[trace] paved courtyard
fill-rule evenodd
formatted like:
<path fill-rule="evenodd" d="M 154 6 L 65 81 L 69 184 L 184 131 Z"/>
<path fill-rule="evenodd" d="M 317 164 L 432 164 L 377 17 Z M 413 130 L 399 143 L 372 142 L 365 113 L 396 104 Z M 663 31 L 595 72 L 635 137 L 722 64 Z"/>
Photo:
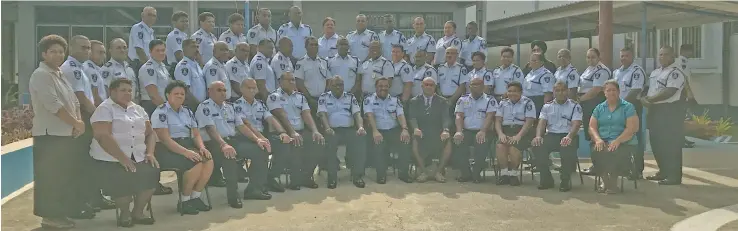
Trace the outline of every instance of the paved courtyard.
<path fill-rule="evenodd" d="M 533 231 L 572 230 L 669 230 L 678 222 L 701 213 L 738 203 L 738 146 L 699 143 L 697 148 L 685 150 L 685 175 L 682 186 L 661 186 L 649 181 L 640 181 L 636 190 L 631 181 L 625 181 L 626 194 L 603 195 L 593 192 L 593 178 L 585 176 L 584 185 L 579 185 L 578 178 L 574 183 L 574 191 L 560 194 L 556 189 L 540 191 L 535 188 L 537 182 L 531 180 L 529 172 L 524 175 L 524 183 L 521 187 L 495 186 L 492 181 L 493 176 L 488 173 L 488 182 L 482 184 L 458 183 L 452 180 L 446 183 L 405 184 L 392 177 L 386 185 L 375 184 L 373 170 L 367 170 L 367 187 L 363 189 L 354 188 L 344 170 L 338 189 L 326 190 L 324 175 L 317 178 L 322 187 L 314 190 L 289 191 L 285 193 L 275 193 L 272 201 L 244 201 L 244 209 L 233 209 L 227 206 L 224 188 L 210 188 L 214 210 L 195 216 L 182 217 L 175 211 L 176 195 L 158 196 L 153 199 L 156 226 L 137 226 L 129 230 L 202 230 L 225 231 L 256 230 L 441 230 L 528 230 Z M 32 216 L 32 190 L 2 205 L 2 227 L 4 231 L 39 230 L 39 218 Z M 114 210 L 100 212 L 95 220 L 77 221 L 77 230 L 122 230 L 115 227 Z M 738 220 L 722 226 L 719 230 L 738 230 Z M 656 172 L 655 161 L 647 160 L 646 175 Z M 164 175 L 165 180 L 172 180 L 172 175 Z M 582 162 L 582 168 L 590 165 Z"/>

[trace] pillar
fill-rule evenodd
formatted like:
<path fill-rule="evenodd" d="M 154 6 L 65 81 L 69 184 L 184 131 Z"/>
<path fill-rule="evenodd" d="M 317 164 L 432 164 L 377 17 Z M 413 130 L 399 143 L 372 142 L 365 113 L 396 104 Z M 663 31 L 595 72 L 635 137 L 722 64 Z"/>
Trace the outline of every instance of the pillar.
<path fill-rule="evenodd" d="M 197 31 L 199 26 L 198 19 L 197 20 L 199 13 L 198 6 L 198 2 L 194 0 L 188 2 L 188 14 L 190 19 L 189 26 L 189 33 L 191 34 Z"/>
<path fill-rule="evenodd" d="M 613 67 L 612 59 L 613 55 L 613 32 L 612 28 L 613 18 L 613 1 L 600 1 L 599 6 L 599 34 L 598 34 L 600 55 L 602 63 L 611 68 Z"/>
<path fill-rule="evenodd" d="M 16 53 L 17 61 L 18 73 L 19 101 L 23 104 L 30 104 L 29 84 L 31 75 L 38 65 L 38 60 L 40 60 L 40 53 L 42 52 L 37 49 L 37 45 L 35 21 L 35 8 L 31 2 L 18 2 L 18 20 L 15 29 L 15 35 L 16 48 L 23 48 L 33 52 L 34 55 L 21 55 L 26 52 L 19 51 Z"/>

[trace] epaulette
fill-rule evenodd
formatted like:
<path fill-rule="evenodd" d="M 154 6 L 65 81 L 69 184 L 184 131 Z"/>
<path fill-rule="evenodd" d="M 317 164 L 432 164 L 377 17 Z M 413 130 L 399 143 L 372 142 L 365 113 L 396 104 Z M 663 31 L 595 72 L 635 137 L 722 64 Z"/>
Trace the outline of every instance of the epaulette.
<path fill-rule="evenodd" d="M 110 67 L 114 64 L 110 61 L 109 61 L 108 62 L 107 61 L 105 65 L 106 67 Z"/>
<path fill-rule="evenodd" d="M 179 31 L 175 30 L 174 31 L 173 30 L 174 34 L 179 34 Z"/>
<path fill-rule="evenodd" d="M 321 96 L 325 96 L 331 93 L 328 92 L 324 92 L 323 94 L 322 92 L 320 96 L 323 97 Z"/>
<path fill-rule="evenodd" d="M 354 94 L 349 92 L 345 92 L 343 93 L 350 96 L 354 96 Z"/>
<path fill-rule="evenodd" d="M 153 65 L 153 62 L 149 61 L 148 61 L 144 64 L 147 65 Z"/>
<path fill-rule="evenodd" d="M 309 28 L 311 27 L 307 24 L 300 24 L 305 27 Z"/>
<path fill-rule="evenodd" d="M 158 107 L 162 109 L 166 107 L 166 104 L 162 104 Z"/>
<path fill-rule="evenodd" d="M 204 101 L 200 104 L 207 105 L 210 103 L 210 100 L 206 100 Z"/>
<path fill-rule="evenodd" d="M 356 31 L 352 31 L 348 33 L 348 35 L 352 34 L 356 34 L 358 32 Z"/>
<path fill-rule="evenodd" d="M 556 100 L 551 100 L 547 102 L 544 103 L 547 104 L 551 104 Z"/>

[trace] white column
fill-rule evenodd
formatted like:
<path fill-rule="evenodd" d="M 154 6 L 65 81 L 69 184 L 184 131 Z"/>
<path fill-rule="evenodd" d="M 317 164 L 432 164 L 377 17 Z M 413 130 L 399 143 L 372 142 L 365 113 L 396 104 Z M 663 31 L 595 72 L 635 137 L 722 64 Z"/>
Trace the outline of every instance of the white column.
<path fill-rule="evenodd" d="M 188 2 L 188 13 L 190 20 L 189 26 L 189 30 L 188 34 L 191 34 L 198 30 L 198 9 L 198 2 L 195 0 L 193 0 Z"/>

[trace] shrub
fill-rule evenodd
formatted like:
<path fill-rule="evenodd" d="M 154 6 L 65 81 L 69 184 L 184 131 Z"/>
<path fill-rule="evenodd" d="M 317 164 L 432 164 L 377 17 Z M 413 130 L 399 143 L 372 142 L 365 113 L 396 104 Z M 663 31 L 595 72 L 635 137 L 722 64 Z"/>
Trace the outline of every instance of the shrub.
<path fill-rule="evenodd" d="M 32 137 L 31 133 L 33 113 L 30 107 L 15 107 L 11 108 L 2 110 L 2 136 L 1 141 L 2 145 L 4 145 Z"/>

